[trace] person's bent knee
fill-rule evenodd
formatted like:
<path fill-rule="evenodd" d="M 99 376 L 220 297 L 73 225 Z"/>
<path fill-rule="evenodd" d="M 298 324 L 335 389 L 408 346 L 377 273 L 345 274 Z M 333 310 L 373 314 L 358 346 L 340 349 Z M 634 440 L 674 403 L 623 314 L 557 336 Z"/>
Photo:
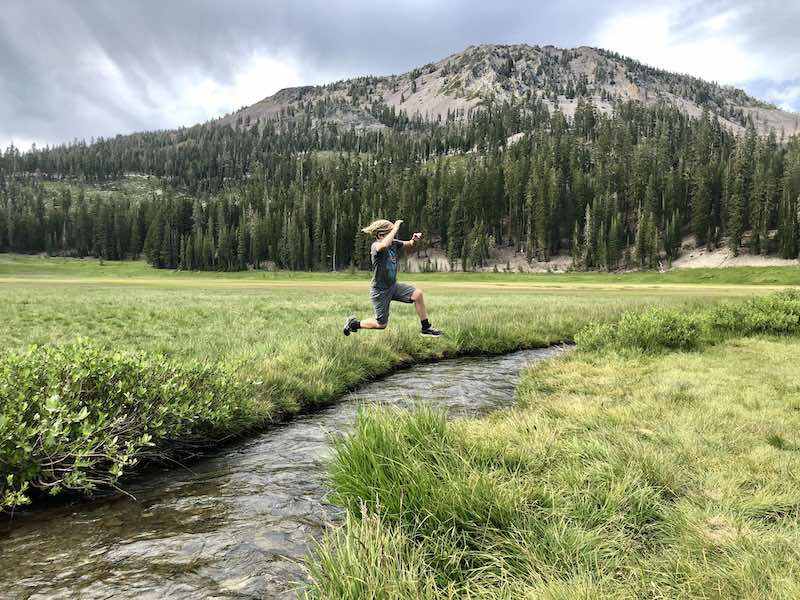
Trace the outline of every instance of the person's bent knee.
<path fill-rule="evenodd" d="M 414 302 L 415 301 L 423 299 L 423 292 L 422 290 L 418 288 L 412 293 L 411 298 Z"/>
<path fill-rule="evenodd" d="M 382 330 L 387 328 L 388 324 L 388 322 L 382 322 L 384 323 L 378 322 L 377 325 L 377 329 L 381 329 Z"/>

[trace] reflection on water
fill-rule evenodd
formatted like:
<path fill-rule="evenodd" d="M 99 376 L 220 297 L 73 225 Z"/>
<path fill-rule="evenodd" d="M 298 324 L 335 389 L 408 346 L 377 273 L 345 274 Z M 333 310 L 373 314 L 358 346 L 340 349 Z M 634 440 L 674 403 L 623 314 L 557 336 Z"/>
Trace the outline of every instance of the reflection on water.
<path fill-rule="evenodd" d="M 0 524 L 0 598 L 243 598 L 286 597 L 305 576 L 300 562 L 327 525 L 342 518 L 340 510 L 325 503 L 325 461 L 330 457 L 329 434 L 349 431 L 358 405 L 367 402 L 406 407 L 421 401 L 448 408 L 452 415 L 475 414 L 512 403 L 516 379 L 522 367 L 560 351 L 553 348 L 518 352 L 504 356 L 456 359 L 414 367 L 362 387 L 333 407 L 297 419 L 192 464 L 189 468 L 150 472 L 129 484 L 128 490 L 137 500 L 125 496 L 30 512 Z"/>

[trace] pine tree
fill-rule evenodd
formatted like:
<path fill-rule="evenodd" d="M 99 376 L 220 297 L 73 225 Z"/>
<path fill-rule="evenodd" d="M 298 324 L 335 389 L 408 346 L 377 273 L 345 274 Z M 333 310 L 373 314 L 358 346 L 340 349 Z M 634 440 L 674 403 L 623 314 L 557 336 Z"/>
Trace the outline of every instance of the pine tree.
<path fill-rule="evenodd" d="M 178 266 L 180 270 L 189 270 L 189 261 L 187 249 L 187 241 L 186 236 L 182 235 L 180 239 L 180 257 Z"/>
<path fill-rule="evenodd" d="M 745 218 L 744 213 L 745 198 L 744 197 L 744 176 L 740 170 L 736 170 L 731 174 L 732 180 L 729 178 L 729 188 L 727 193 L 726 212 L 726 231 L 728 239 L 728 244 L 734 255 L 738 254 L 742 239 Z"/>
<path fill-rule="evenodd" d="M 595 266 L 595 239 L 594 225 L 591 208 L 587 203 L 585 211 L 584 229 L 583 252 L 583 264 L 587 269 Z"/>
<path fill-rule="evenodd" d="M 237 242 L 236 247 L 236 257 L 238 270 L 244 270 L 247 268 L 248 254 L 247 224 L 242 220 L 237 228 L 234 230 Z"/>
<path fill-rule="evenodd" d="M 638 267 L 650 269 L 658 265 L 659 238 L 654 216 L 642 207 L 637 224 L 635 243 L 635 251 Z"/>
<path fill-rule="evenodd" d="M 136 208 L 130 222 L 130 228 L 128 249 L 127 251 L 131 258 L 134 260 L 138 259 L 142 247 L 140 221 L 139 223 L 140 214 L 140 210 Z"/>
<path fill-rule="evenodd" d="M 581 242 L 581 234 L 578 222 L 575 222 L 571 239 L 570 254 L 571 254 L 573 267 L 577 268 L 583 266 L 583 250 Z"/>
<path fill-rule="evenodd" d="M 462 257 L 464 242 L 464 235 L 463 204 L 462 197 L 459 195 L 451 208 L 447 231 L 448 243 L 447 254 L 451 267 L 455 264 L 455 260 Z"/>
<path fill-rule="evenodd" d="M 613 214 L 609 231 L 607 245 L 607 265 L 609 270 L 614 270 L 618 268 L 621 256 L 621 252 L 622 244 L 619 218 L 617 214 Z"/>
<path fill-rule="evenodd" d="M 174 231 L 171 226 L 169 220 L 164 220 L 163 225 L 161 238 L 160 261 L 161 262 L 160 266 L 167 268 L 175 268 L 176 264 L 176 256 L 174 235 Z"/>
<path fill-rule="evenodd" d="M 147 235 L 144 245 L 144 251 L 147 261 L 156 268 L 166 266 L 161 255 L 163 243 L 162 237 L 163 233 L 163 222 L 162 211 L 158 210 L 155 214 L 149 226 Z"/>
<path fill-rule="evenodd" d="M 780 206 L 780 210 L 778 238 L 781 257 L 788 259 L 796 258 L 798 255 L 798 210 L 800 203 L 800 195 L 794 202 L 789 195 L 785 194 Z"/>

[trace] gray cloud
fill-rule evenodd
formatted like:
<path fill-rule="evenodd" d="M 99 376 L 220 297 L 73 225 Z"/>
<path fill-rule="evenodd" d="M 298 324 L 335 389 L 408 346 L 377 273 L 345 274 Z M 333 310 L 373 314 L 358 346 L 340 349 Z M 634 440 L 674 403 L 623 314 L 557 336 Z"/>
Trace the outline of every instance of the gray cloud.
<path fill-rule="evenodd" d="M 725 3 L 732 9 L 739 11 L 732 28 L 742 34 L 746 42 L 759 51 L 785 62 L 791 62 L 795 70 L 794 77 L 800 76 L 800 46 L 797 42 L 798 30 L 800 23 L 800 3 L 772 0 L 753 1 L 749 0 L 731 0 Z"/>
<path fill-rule="evenodd" d="M 751 52 L 763 55 L 764 59 L 770 63 L 779 65 L 784 77 L 791 80 L 800 76 L 800 46 L 797 42 L 797 32 L 800 25 L 800 3 L 781 0 L 689 0 L 678 13 L 678 17 L 672 25 L 672 32 L 677 39 L 689 39 L 702 33 L 700 26 L 709 19 L 723 15 L 727 15 L 725 30 L 727 34 L 733 36 Z"/>
<path fill-rule="evenodd" d="M 471 44 L 520 42 L 569 46 L 593 44 L 598 27 L 609 18 L 648 7 L 634 0 L 537 2 L 459 0 L 394 2 L 363 0 L 289 2 L 245 0 L 224 3 L 213 0 L 149 0 L 108 2 L 103 0 L 5 0 L 0 25 L 0 142 L 4 146 L 12 139 L 50 143 L 139 130 L 189 125 L 217 115 L 192 95 L 194 81 L 224 88 L 236 85 L 245 63 L 254 54 L 276 57 L 294 66 L 299 81 L 313 83 L 355 75 L 400 72 L 455 52 Z M 691 36 L 694 23 L 729 10 L 739 11 L 729 25 L 755 51 L 789 61 L 799 58 L 791 33 L 800 23 L 800 7 L 785 7 L 776 2 L 760 3 L 755 20 L 751 3 L 744 0 L 717 0 L 710 2 L 689 2 L 672 27 L 676 35 Z M 239 104 L 253 102 L 275 90 L 271 73 L 263 73 L 263 89 L 256 97 L 240 99 Z M 796 80 L 799 73 L 787 73 L 785 80 Z"/>

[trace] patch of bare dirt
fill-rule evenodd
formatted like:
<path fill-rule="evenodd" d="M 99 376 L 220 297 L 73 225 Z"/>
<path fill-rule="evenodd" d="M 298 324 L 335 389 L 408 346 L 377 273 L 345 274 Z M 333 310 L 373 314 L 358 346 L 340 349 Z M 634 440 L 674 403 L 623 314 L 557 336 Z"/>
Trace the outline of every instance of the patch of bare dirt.
<path fill-rule="evenodd" d="M 726 545 L 735 542 L 738 537 L 738 530 L 721 516 L 716 516 L 708 518 L 703 524 L 702 533 L 704 538 L 715 545 Z"/>
<path fill-rule="evenodd" d="M 703 247 L 699 248 L 694 247 L 690 240 L 679 258 L 672 262 L 672 269 L 695 268 L 739 267 L 748 266 L 764 267 L 769 266 L 796 266 L 799 262 L 794 259 L 785 259 L 772 255 L 750 254 L 746 249 L 742 249 L 736 257 L 729 248 L 723 247 L 712 250 Z"/>
<path fill-rule="evenodd" d="M 525 253 L 512 248 L 499 248 L 491 250 L 489 259 L 485 261 L 483 266 L 474 270 L 481 272 L 564 272 L 571 269 L 573 262 L 571 257 L 567 255 L 552 256 L 550 261 L 544 261 L 540 262 L 535 259 L 529 262 Z M 448 272 L 452 270 L 462 271 L 460 260 L 456 260 L 454 265 L 451 265 L 444 251 L 437 249 L 429 249 L 426 253 L 414 254 L 407 256 L 405 266 L 407 272 L 419 272 L 432 270 L 443 272 Z"/>

